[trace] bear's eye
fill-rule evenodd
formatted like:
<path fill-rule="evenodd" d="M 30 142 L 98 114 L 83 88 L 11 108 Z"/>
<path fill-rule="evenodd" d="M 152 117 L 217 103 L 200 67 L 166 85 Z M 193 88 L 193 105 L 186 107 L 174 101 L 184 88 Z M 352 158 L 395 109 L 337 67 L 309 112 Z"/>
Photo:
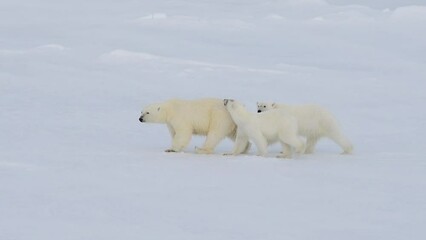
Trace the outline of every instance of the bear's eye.
<path fill-rule="evenodd" d="M 266 108 L 266 106 L 262 106 L 265 108 Z"/>
<path fill-rule="evenodd" d="M 149 114 L 149 112 L 146 112 L 146 114 Z"/>

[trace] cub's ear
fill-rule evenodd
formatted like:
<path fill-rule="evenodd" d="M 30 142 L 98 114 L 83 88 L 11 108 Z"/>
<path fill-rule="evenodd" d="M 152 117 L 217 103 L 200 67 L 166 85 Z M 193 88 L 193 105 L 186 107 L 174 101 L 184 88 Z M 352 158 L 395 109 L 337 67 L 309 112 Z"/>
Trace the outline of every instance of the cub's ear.
<path fill-rule="evenodd" d="M 158 107 L 157 111 L 161 110 L 160 109 L 160 107 Z"/>
<path fill-rule="evenodd" d="M 272 107 L 276 108 L 274 107 L 276 107 L 276 103 L 274 103 L 276 102 L 272 103 Z"/>

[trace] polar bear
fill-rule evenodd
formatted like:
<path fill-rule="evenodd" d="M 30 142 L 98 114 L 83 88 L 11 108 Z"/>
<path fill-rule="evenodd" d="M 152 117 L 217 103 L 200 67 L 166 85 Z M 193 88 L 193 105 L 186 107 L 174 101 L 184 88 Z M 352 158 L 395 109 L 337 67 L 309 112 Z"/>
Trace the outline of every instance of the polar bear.
<path fill-rule="evenodd" d="M 334 116 L 328 111 L 322 107 L 317 105 L 289 105 L 272 103 L 262 102 L 257 102 L 258 113 L 259 113 L 273 109 L 281 109 L 296 117 L 298 122 L 298 131 L 299 135 L 306 137 L 306 148 L 305 153 L 309 154 L 314 152 L 315 146 L 318 140 L 323 137 L 328 137 L 340 146 L 343 150 L 343 154 L 348 154 L 352 153 L 353 147 L 351 143 L 342 133 Z"/>
<path fill-rule="evenodd" d="M 172 140 L 172 147 L 165 152 L 181 152 L 189 143 L 193 134 L 198 135 L 203 135 L 207 136 L 204 145 L 200 148 L 196 148 L 196 153 L 212 153 L 214 149 L 220 141 L 226 137 L 235 140 L 236 134 L 236 126 L 228 112 L 223 105 L 223 99 L 217 99 L 210 98 L 206 99 L 192 100 L 173 99 L 163 102 L 149 105 L 143 111 L 139 119 L 140 122 L 155 123 L 165 123 L 168 127 Z M 245 151 L 250 147 L 247 143 Z"/>
<path fill-rule="evenodd" d="M 237 137 L 232 155 L 236 155 L 242 153 L 245 149 L 245 147 L 249 140 L 252 140 L 256 146 L 258 151 L 258 155 L 263 156 L 267 156 L 267 146 L 278 141 L 280 142 L 286 151 L 277 157 L 292 158 L 292 147 L 295 148 L 297 153 L 303 153 L 304 149 L 304 143 L 298 136 L 298 132 L 297 119 L 293 116 L 279 109 L 270 111 L 260 114 L 248 112 L 242 104 L 232 99 L 224 99 L 224 104 L 238 128 L 237 131 Z"/>

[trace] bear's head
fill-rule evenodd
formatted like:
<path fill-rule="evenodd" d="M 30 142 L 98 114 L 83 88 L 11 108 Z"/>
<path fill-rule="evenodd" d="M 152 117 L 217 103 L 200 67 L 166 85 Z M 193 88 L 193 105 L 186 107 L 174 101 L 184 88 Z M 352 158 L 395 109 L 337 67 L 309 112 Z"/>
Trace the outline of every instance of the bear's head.
<path fill-rule="evenodd" d="M 224 105 L 225 107 L 229 112 L 234 111 L 245 111 L 245 106 L 241 103 L 233 99 L 224 99 Z"/>
<path fill-rule="evenodd" d="M 157 123 L 165 123 L 167 118 L 166 113 L 166 112 L 163 105 L 161 104 L 153 104 L 149 105 L 143 110 L 139 119 L 140 122 Z"/>
<path fill-rule="evenodd" d="M 258 111 L 257 112 L 259 113 L 273 109 L 277 106 L 276 105 L 275 103 L 261 102 L 257 102 L 257 107 Z"/>

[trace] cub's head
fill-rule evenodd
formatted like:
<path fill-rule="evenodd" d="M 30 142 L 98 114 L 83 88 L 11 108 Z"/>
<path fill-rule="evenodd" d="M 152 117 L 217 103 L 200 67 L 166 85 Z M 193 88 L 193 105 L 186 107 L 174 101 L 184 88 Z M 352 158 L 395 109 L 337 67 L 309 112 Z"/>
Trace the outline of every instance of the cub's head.
<path fill-rule="evenodd" d="M 139 119 L 140 122 L 157 123 L 165 123 L 166 121 L 166 112 L 162 104 L 150 104 L 152 105 L 148 105 L 141 113 L 141 115 Z"/>
<path fill-rule="evenodd" d="M 274 103 L 261 102 L 257 102 L 257 105 L 258 113 L 270 110 L 276 108 L 276 104 Z"/>
<path fill-rule="evenodd" d="M 229 111 L 234 111 L 245 110 L 245 109 L 244 105 L 237 101 L 233 99 L 224 99 L 224 104 L 225 108 Z"/>

